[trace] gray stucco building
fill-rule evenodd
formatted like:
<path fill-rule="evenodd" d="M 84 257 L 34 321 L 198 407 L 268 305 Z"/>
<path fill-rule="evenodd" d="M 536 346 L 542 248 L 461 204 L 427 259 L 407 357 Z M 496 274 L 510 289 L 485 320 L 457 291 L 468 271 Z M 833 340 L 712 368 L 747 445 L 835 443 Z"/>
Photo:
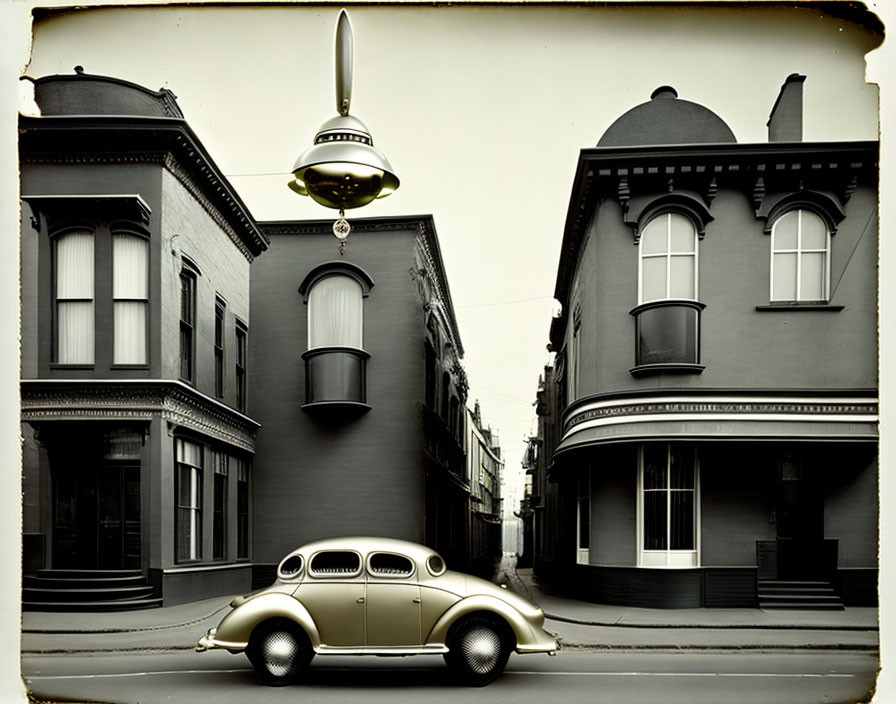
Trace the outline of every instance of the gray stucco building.
<path fill-rule="evenodd" d="M 802 141 L 802 75 L 786 80 L 769 119 L 769 143 L 740 145 L 720 116 L 664 87 L 610 125 L 596 147 L 580 152 L 570 201 L 555 290 L 563 314 L 551 322 L 550 340 L 557 359 L 539 394 L 540 433 L 530 452 L 534 488 L 526 506 L 533 514 L 535 566 L 543 576 L 598 602 L 657 607 L 872 604 L 877 596 L 877 142 L 806 143 Z"/>

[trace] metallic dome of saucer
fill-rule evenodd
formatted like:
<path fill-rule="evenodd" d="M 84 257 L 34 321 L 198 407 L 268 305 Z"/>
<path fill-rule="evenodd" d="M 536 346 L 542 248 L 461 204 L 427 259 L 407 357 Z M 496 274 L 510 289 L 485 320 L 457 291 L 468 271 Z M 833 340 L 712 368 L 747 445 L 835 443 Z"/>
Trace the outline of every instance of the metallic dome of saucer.
<path fill-rule="evenodd" d="M 337 116 L 326 121 L 317 132 L 313 145 L 299 156 L 292 169 L 294 180 L 287 185 L 296 193 L 309 196 L 321 205 L 340 210 L 362 207 L 375 199 L 387 196 L 398 188 L 399 181 L 386 157 L 373 146 L 373 139 L 367 127 L 358 119 L 349 115 L 351 97 L 353 40 L 348 14 L 342 9 L 337 22 L 335 52 Z"/>

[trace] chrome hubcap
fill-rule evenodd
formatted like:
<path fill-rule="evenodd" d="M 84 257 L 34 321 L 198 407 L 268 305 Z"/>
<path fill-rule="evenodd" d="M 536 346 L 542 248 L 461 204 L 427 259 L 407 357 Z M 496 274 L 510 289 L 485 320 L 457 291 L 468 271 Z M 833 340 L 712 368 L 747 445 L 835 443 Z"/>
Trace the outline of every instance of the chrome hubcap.
<path fill-rule="evenodd" d="M 284 677 L 292 671 L 297 652 L 297 644 L 294 637 L 290 633 L 283 631 L 275 631 L 267 636 L 261 646 L 261 657 L 265 667 L 271 675 L 278 677 Z"/>
<path fill-rule="evenodd" d="M 487 674 L 497 665 L 501 649 L 501 641 L 499 635 L 489 627 L 476 627 L 465 633 L 460 640 L 459 649 L 464 660 L 471 670 L 477 674 Z"/>

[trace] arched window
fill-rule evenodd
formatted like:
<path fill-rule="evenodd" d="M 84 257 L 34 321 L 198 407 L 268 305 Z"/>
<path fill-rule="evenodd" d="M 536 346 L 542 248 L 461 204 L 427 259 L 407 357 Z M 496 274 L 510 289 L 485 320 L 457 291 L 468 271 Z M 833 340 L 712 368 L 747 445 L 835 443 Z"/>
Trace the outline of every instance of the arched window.
<path fill-rule="evenodd" d="M 771 234 L 771 256 L 770 301 L 775 302 L 812 302 L 827 301 L 829 296 L 830 244 L 830 231 L 824 220 L 814 212 L 804 209 L 788 210 L 774 221 Z"/>
<path fill-rule="evenodd" d="M 94 235 L 92 231 L 79 228 L 62 233 L 54 239 L 56 342 L 55 360 L 61 364 L 94 364 Z"/>
<path fill-rule="evenodd" d="M 666 212 L 652 219 L 642 230 L 639 246 L 640 261 L 639 274 L 639 303 L 664 299 L 697 299 L 697 230 L 690 218 L 675 212 Z"/>
<path fill-rule="evenodd" d="M 309 411 L 317 409 L 324 413 L 333 410 L 367 411 L 370 407 L 366 402 L 366 362 L 370 356 L 363 348 L 363 312 L 364 300 L 369 294 L 374 282 L 365 271 L 348 262 L 327 262 L 316 267 L 305 277 L 299 289 L 307 305 L 307 332 L 308 348 L 302 355 L 306 365 L 305 393 L 307 402 L 302 407 Z"/>
<path fill-rule="evenodd" d="M 638 305 L 630 312 L 636 319 L 636 340 L 635 367 L 630 370 L 635 375 L 662 372 L 700 372 L 704 368 L 700 363 L 700 313 L 705 306 L 698 301 L 698 228 L 691 218 L 679 212 L 667 210 L 649 219 L 641 231 L 639 247 Z"/>
<path fill-rule="evenodd" d="M 320 279 L 314 283 L 308 294 L 309 321 L 308 328 L 308 348 L 340 346 L 362 349 L 363 305 L 363 291 L 359 282 L 351 276 L 335 274 Z"/>

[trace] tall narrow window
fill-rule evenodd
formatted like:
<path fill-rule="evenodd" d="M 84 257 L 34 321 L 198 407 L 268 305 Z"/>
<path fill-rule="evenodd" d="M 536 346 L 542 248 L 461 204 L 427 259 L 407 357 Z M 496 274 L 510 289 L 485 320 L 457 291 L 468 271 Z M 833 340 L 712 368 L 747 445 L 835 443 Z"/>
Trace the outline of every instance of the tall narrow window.
<path fill-rule="evenodd" d="M 144 237 L 126 232 L 113 232 L 113 364 L 132 364 L 141 365 L 147 363 L 147 316 L 149 293 L 148 263 L 149 243 Z"/>
<path fill-rule="evenodd" d="M 654 218 L 643 229 L 640 242 L 639 303 L 663 299 L 697 299 L 697 232 L 692 222 L 680 213 L 669 212 Z"/>
<path fill-rule="evenodd" d="M 227 506 L 228 494 L 227 490 L 229 469 L 228 464 L 228 455 L 222 451 L 215 454 L 213 497 L 213 544 L 212 557 L 216 560 L 226 559 Z"/>
<path fill-rule="evenodd" d="M 91 231 L 79 230 L 64 233 L 54 240 L 55 255 L 56 341 L 56 361 L 61 364 L 94 364 L 94 237 Z"/>
<path fill-rule="evenodd" d="M 308 343 L 309 349 L 321 347 L 342 346 L 362 349 L 362 335 L 363 293 L 361 285 L 353 277 L 342 275 L 332 275 L 324 278 L 315 283 L 309 292 L 308 301 L 309 312 Z"/>
<path fill-rule="evenodd" d="M 179 438 L 176 443 L 176 482 L 177 506 L 175 539 L 176 543 L 176 557 L 178 561 L 191 561 L 201 559 L 202 477 L 202 446 Z"/>
<path fill-rule="evenodd" d="M 640 455 L 641 511 L 641 544 L 640 557 L 642 566 L 697 566 L 697 468 L 695 450 L 691 447 L 679 444 L 654 444 L 642 446 Z"/>
<path fill-rule="evenodd" d="M 590 515 L 591 507 L 590 466 L 579 470 L 577 480 L 577 564 L 589 564 L 590 558 Z"/>
<path fill-rule="evenodd" d="M 180 342 L 180 378 L 189 382 L 195 381 L 195 330 L 196 308 L 196 273 L 185 266 L 180 275 L 181 291 Z"/>
<path fill-rule="evenodd" d="M 215 306 L 214 356 L 215 360 L 215 396 L 222 399 L 224 395 L 224 331 L 226 304 L 220 297 L 216 297 Z"/>
<path fill-rule="evenodd" d="M 829 294 L 829 268 L 830 232 L 823 219 L 813 212 L 806 210 L 791 210 L 777 219 L 773 225 L 771 239 L 771 290 L 770 297 L 772 301 L 799 302 L 816 302 L 827 301 Z"/>
<path fill-rule="evenodd" d="M 629 371 L 636 375 L 670 371 L 699 373 L 704 368 L 700 363 L 700 313 L 705 306 L 697 300 L 698 238 L 696 225 L 687 217 L 677 212 L 666 212 L 655 217 L 643 228 L 639 246 L 639 272 L 638 289 L 639 305 L 629 312 L 636 318 L 635 367 Z"/>
<path fill-rule="evenodd" d="M 236 340 L 236 361 L 235 366 L 236 388 L 236 402 L 238 410 L 245 411 L 247 406 L 247 339 L 248 331 L 246 327 L 238 321 L 235 328 Z"/>
<path fill-rule="evenodd" d="M 351 414 L 364 412 L 370 408 L 366 402 L 366 362 L 370 356 L 363 348 L 363 315 L 364 297 L 368 295 L 373 282 L 363 270 L 346 262 L 328 262 L 312 269 L 298 288 L 308 306 L 307 331 L 308 348 L 301 354 L 305 364 L 305 404 L 301 407 L 308 412 Z"/>
<path fill-rule="evenodd" d="M 248 463 L 242 459 L 237 459 L 237 558 L 249 558 L 249 470 Z"/>

